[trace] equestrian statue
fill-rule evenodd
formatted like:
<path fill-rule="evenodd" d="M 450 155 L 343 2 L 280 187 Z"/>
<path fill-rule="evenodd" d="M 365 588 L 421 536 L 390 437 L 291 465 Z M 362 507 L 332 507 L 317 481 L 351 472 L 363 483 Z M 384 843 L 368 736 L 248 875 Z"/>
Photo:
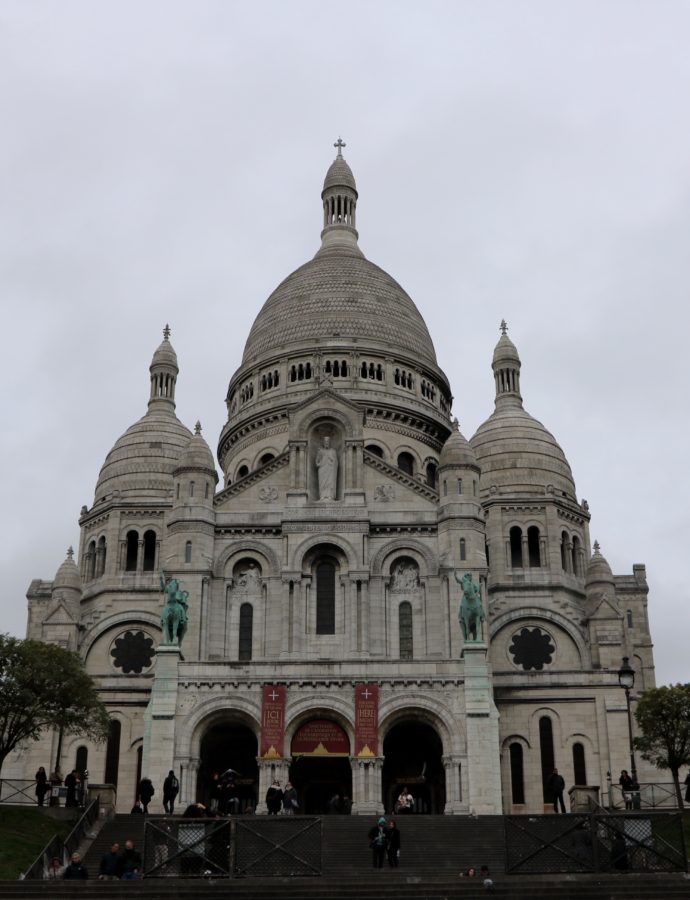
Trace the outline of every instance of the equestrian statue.
<path fill-rule="evenodd" d="M 485 615 L 481 598 L 480 586 L 473 581 L 471 573 L 466 573 L 460 578 L 455 570 L 454 577 L 462 589 L 463 595 L 458 614 L 459 623 L 463 633 L 465 641 L 477 641 L 482 640 L 482 624 L 485 620 Z"/>
<path fill-rule="evenodd" d="M 161 590 L 167 597 L 162 611 L 160 620 L 163 631 L 163 644 L 180 646 L 187 630 L 188 620 L 187 616 L 188 600 L 188 592 L 181 589 L 178 580 L 174 577 L 167 578 L 161 569 L 160 576 L 160 582 Z"/>

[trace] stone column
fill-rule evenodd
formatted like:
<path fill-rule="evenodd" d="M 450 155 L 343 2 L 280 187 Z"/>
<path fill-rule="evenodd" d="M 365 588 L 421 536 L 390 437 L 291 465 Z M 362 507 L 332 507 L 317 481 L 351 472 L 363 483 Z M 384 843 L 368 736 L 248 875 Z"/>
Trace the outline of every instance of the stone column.
<path fill-rule="evenodd" d="M 147 774 L 155 786 L 161 786 L 174 762 L 175 728 L 175 720 L 178 692 L 178 667 L 181 654 L 179 646 L 159 645 L 156 652 L 156 665 L 150 700 L 146 710 L 142 760 L 142 772 Z M 154 801 L 155 812 L 162 811 L 162 786 Z"/>
<path fill-rule="evenodd" d="M 461 771 L 460 766 L 462 761 L 460 757 L 456 755 L 447 755 L 442 758 L 444 767 L 446 795 L 445 814 L 456 814 L 467 811 L 467 804 L 462 802 L 462 795 L 460 783 Z"/>
<path fill-rule="evenodd" d="M 487 644 L 483 641 L 465 642 L 463 650 L 465 677 L 465 702 L 466 710 L 468 807 L 471 813 L 498 815 L 502 812 L 498 721 L 499 717 L 493 698 L 492 681 L 487 661 Z"/>
<path fill-rule="evenodd" d="M 350 757 L 353 791 L 352 799 L 353 803 L 353 814 L 373 816 L 381 815 L 384 810 L 382 799 L 381 779 L 383 763 L 383 758 L 366 758 Z"/>
<path fill-rule="evenodd" d="M 256 814 L 268 814 L 265 797 L 268 789 L 274 780 L 278 780 L 282 788 L 284 788 L 289 775 L 290 760 L 281 758 L 268 759 L 258 758 L 257 761 L 259 772 L 259 779 Z"/>

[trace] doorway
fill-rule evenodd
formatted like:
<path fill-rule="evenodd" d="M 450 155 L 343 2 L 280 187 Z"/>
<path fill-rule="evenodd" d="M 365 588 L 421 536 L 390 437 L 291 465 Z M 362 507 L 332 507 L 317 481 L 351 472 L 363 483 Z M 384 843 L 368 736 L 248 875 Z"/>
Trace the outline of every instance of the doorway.
<path fill-rule="evenodd" d="M 221 775 L 231 768 L 237 774 L 233 775 L 236 788 L 236 795 L 240 802 L 239 808 L 241 812 L 249 812 L 254 810 L 257 802 L 258 782 L 258 766 L 257 762 L 258 746 L 256 735 L 249 727 L 234 723 L 220 723 L 211 727 L 203 737 L 200 748 L 200 763 L 197 780 L 197 798 L 207 805 L 211 803 L 213 773 Z"/>
<path fill-rule="evenodd" d="M 290 780 L 297 791 L 300 804 L 300 812 L 313 815 L 321 815 L 329 813 L 329 802 L 337 793 L 340 798 L 352 798 L 352 776 L 349 758 L 337 757 L 330 758 L 301 756 L 293 759 L 289 772 Z"/>
<path fill-rule="evenodd" d="M 443 749 L 440 737 L 432 726 L 416 721 L 404 721 L 392 727 L 386 736 L 383 745 L 384 762 L 383 771 L 383 800 L 386 812 L 393 813 L 398 796 L 405 786 L 414 798 L 414 812 L 418 814 L 443 814 L 445 809 L 445 773 L 442 761 Z"/>

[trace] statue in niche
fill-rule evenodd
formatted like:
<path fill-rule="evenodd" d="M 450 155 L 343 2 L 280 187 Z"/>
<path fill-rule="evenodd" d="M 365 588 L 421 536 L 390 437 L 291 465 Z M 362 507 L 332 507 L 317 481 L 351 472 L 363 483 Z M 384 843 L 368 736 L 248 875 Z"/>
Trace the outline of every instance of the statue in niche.
<path fill-rule="evenodd" d="M 418 569 L 415 563 L 411 561 L 400 561 L 395 566 L 392 572 L 392 591 L 412 591 L 417 589 L 419 585 Z"/>
<path fill-rule="evenodd" d="M 337 499 L 337 485 L 338 457 L 337 452 L 330 444 L 330 436 L 326 435 L 322 439 L 322 445 L 316 453 L 315 462 L 317 470 L 319 500 L 333 500 Z"/>
<path fill-rule="evenodd" d="M 178 580 L 173 577 L 167 578 L 161 569 L 160 576 L 160 584 L 161 590 L 167 596 L 161 615 L 160 623 L 163 630 L 163 644 L 181 646 L 183 638 L 187 631 L 188 623 L 187 611 L 188 607 L 188 592 L 181 589 Z"/>
<path fill-rule="evenodd" d="M 485 620 L 485 615 L 481 598 L 480 586 L 474 582 L 471 573 L 466 573 L 460 578 L 457 571 L 453 571 L 455 579 L 461 587 L 463 594 L 458 614 L 459 623 L 462 630 L 465 641 L 482 641 L 482 624 Z"/>
<path fill-rule="evenodd" d="M 261 587 L 261 573 L 259 568 L 255 563 L 250 561 L 247 566 L 242 568 L 234 581 L 234 587 L 242 589 L 250 594 L 259 592 Z"/>

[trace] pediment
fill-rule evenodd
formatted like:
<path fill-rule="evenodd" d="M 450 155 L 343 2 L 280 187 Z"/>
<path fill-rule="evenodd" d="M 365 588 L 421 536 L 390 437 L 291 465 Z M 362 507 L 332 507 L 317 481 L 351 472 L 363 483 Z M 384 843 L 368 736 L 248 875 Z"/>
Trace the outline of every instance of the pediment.
<path fill-rule="evenodd" d="M 247 493 L 255 493 L 260 506 L 265 504 L 268 511 L 281 495 L 284 501 L 284 490 L 287 486 L 289 461 L 289 451 L 285 451 L 263 466 L 216 494 L 214 498 L 214 508 L 218 511 L 231 505 L 234 498 L 242 495 L 246 497 Z"/>
<path fill-rule="evenodd" d="M 338 425 L 347 439 L 360 441 L 363 437 L 364 411 L 358 404 L 342 396 L 329 387 L 324 387 L 315 394 L 307 398 L 291 410 L 289 420 L 289 441 L 303 441 L 307 439 L 314 425 L 320 421 L 331 420 Z"/>
<path fill-rule="evenodd" d="M 438 500 L 438 492 L 432 487 L 384 461 L 384 460 L 365 450 L 363 458 L 367 473 L 367 492 L 369 501 L 374 505 L 383 507 L 387 504 L 391 506 L 406 505 L 406 500 L 414 496 L 423 498 L 436 507 Z"/>
<path fill-rule="evenodd" d="M 615 601 L 610 599 L 607 595 L 603 595 L 595 601 L 590 613 L 589 618 L 598 620 L 607 619 L 614 619 L 619 620 L 623 617 L 621 612 L 618 608 Z"/>
<path fill-rule="evenodd" d="M 58 599 L 55 606 L 51 609 L 41 625 L 48 625 L 52 626 L 59 625 L 76 625 L 76 621 L 62 599 Z"/>

